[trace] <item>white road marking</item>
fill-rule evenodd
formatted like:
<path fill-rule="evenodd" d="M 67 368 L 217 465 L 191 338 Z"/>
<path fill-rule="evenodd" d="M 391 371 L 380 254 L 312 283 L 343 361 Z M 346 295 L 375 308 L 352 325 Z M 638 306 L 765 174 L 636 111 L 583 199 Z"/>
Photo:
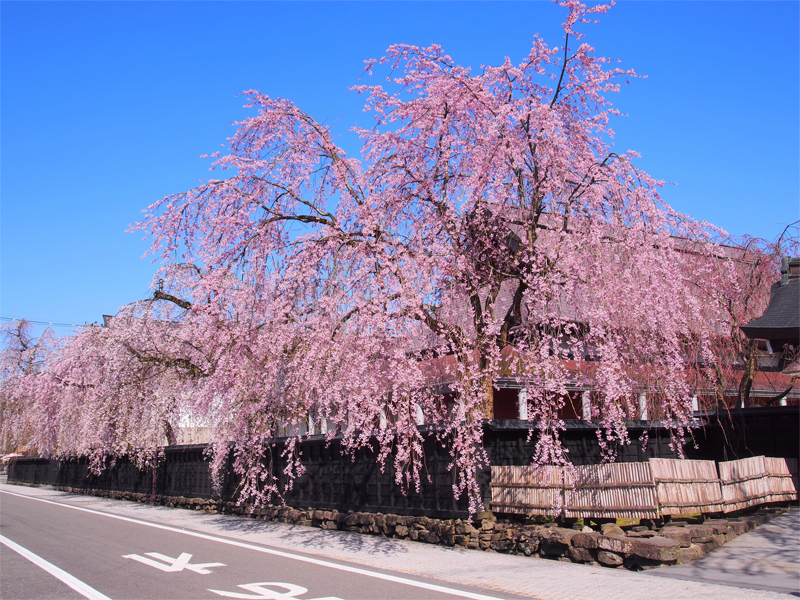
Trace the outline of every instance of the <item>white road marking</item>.
<path fill-rule="evenodd" d="M 227 566 L 222 563 L 213 563 L 191 564 L 189 562 L 193 555 L 187 553 L 183 553 L 177 558 L 172 558 L 156 552 L 148 552 L 146 555 L 164 562 L 160 562 L 135 554 L 123 555 L 123 558 L 129 558 L 156 568 L 166 572 L 179 572 L 187 569 L 200 574 L 208 574 L 212 573 L 209 568 L 214 567 Z"/>
<path fill-rule="evenodd" d="M 159 524 L 99 511 L 20 494 L 0 489 L 0 493 L 41 502 L 92 514 L 172 532 L 272 555 L 286 558 L 333 569 L 419 588 L 474 600 L 500 600 L 495 597 L 415 580 L 335 563 L 320 559 L 313 558 L 233 540 Z"/>
<path fill-rule="evenodd" d="M 19 554 L 34 564 L 58 579 L 74 590 L 90 600 L 111 600 L 111 599 L 70 574 L 19 545 L 4 536 L 0 535 L 0 543 Z"/>
<path fill-rule="evenodd" d="M 257 583 L 238 585 L 238 587 L 255 593 L 253 594 L 244 594 L 236 592 L 229 592 L 211 589 L 207 590 L 224 597 L 251 600 L 297 600 L 297 597 L 308 592 L 307 588 L 298 585 L 278 582 L 264 582 Z M 284 588 L 287 592 L 279 592 L 265 588 L 264 586 Z M 333 597 L 325 597 L 307 600 L 342 600 L 341 598 Z"/>

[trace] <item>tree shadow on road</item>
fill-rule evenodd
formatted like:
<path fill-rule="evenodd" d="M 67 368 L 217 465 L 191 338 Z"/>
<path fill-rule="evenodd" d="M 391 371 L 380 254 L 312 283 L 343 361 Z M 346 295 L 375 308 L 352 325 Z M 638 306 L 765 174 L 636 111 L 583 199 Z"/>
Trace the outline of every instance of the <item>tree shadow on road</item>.
<path fill-rule="evenodd" d="M 216 517 L 204 523 L 211 524 L 223 531 L 243 535 L 269 534 L 269 538 L 275 538 L 283 544 L 287 544 L 296 549 L 313 551 L 338 549 L 349 553 L 365 552 L 373 555 L 394 556 L 408 553 L 408 549 L 403 542 L 389 538 L 346 531 L 331 531 L 305 526 L 262 521 L 243 517 L 225 515 Z M 269 540 L 259 542 L 269 544 Z"/>

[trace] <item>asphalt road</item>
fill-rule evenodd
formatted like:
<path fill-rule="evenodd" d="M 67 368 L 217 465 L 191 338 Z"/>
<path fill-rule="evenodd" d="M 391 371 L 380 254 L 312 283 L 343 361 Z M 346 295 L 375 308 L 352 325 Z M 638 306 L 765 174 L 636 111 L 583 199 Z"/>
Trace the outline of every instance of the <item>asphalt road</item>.
<path fill-rule="evenodd" d="M 58 599 L 62 598 L 165 599 L 238 598 L 284 600 L 313 600 L 399 599 L 512 598 L 493 591 L 447 585 L 386 570 L 380 570 L 342 561 L 325 560 L 309 555 L 79 507 L 0 491 L 0 596 L 4 599 Z"/>
<path fill-rule="evenodd" d="M 212 598 L 226 597 L 311 600 L 315 598 L 484 598 L 488 597 L 551 600 L 781 600 L 800 594 L 775 577 L 783 573 L 797 581 L 799 519 L 795 511 L 742 536 L 693 564 L 639 572 L 458 548 L 216 514 L 66 493 L 42 487 L 8 485 L 0 478 L 0 598 Z M 32 552 L 27 558 L 8 546 L 16 543 L 21 553 Z"/>

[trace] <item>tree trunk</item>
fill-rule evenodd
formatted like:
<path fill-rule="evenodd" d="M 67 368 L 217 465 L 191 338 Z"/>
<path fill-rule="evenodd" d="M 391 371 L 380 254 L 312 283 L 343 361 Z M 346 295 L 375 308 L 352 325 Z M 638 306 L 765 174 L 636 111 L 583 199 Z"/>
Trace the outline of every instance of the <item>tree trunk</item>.
<path fill-rule="evenodd" d="M 168 421 L 164 421 L 164 432 L 168 446 L 173 446 L 177 444 L 177 438 L 173 429 L 171 425 Z"/>
<path fill-rule="evenodd" d="M 152 471 L 152 478 L 151 493 L 150 504 L 155 506 L 156 502 L 157 473 L 157 467 L 153 464 Z"/>
<path fill-rule="evenodd" d="M 727 408 L 724 398 L 725 381 L 724 376 L 718 364 L 714 364 L 715 374 L 715 389 L 716 411 L 719 416 L 722 410 Z"/>
<path fill-rule="evenodd" d="M 750 405 L 750 394 L 754 378 L 756 358 L 756 344 L 754 340 L 748 340 L 747 345 L 747 356 L 745 360 L 745 367 L 739 387 L 739 407 L 748 408 Z"/>
<path fill-rule="evenodd" d="M 491 420 L 494 418 L 494 389 L 492 377 L 484 377 L 482 381 L 482 394 L 483 396 L 481 404 L 481 412 L 484 418 Z"/>

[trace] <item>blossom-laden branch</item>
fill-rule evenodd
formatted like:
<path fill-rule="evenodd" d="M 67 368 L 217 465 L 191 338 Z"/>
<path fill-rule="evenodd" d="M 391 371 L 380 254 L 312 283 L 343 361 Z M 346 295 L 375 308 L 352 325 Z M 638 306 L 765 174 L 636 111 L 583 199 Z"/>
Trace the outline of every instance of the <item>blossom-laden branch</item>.
<path fill-rule="evenodd" d="M 729 303 L 760 288 L 774 267 L 771 257 L 758 265 L 758 277 L 738 277 L 752 253 L 747 247 L 735 256 L 720 251 L 720 231 L 674 211 L 659 196 L 660 183 L 635 166 L 636 153 L 615 151 L 609 122 L 619 114 L 608 99 L 634 71 L 618 69 L 582 40 L 581 26 L 609 8 L 568 0 L 562 47 L 551 47 L 537 37 L 524 61 L 485 67 L 479 75 L 459 65 L 439 47 L 391 46 L 383 58 L 367 61 L 366 73 L 387 72 L 387 84 L 356 86 L 375 125 L 355 130 L 364 145 L 360 161 L 345 155 L 331 130 L 287 100 L 246 91 L 252 116 L 238 123 L 226 154 L 216 155 L 213 169 L 225 175 L 151 205 L 137 228 L 152 240 L 150 253 L 164 262 L 150 299 L 127 306 L 106 328 L 87 327 L 40 372 L 3 384 L 3 394 L 36 405 L 35 438 L 40 451 L 113 454 L 139 447 L 151 451 L 191 419 L 214 431 L 213 464 L 218 476 L 232 440 L 241 498 L 267 504 L 281 497 L 279 482 L 303 475 L 296 439 L 314 433 L 339 436 L 349 452 L 377 442 L 380 461 L 393 461 L 398 485 L 418 490 L 424 476 L 420 411 L 433 434 L 451 447 L 455 494 L 468 494 L 472 512 L 481 506 L 477 474 L 487 458 L 481 449 L 482 420 L 493 416 L 493 392 L 500 379 L 514 379 L 527 390 L 529 415 L 538 431 L 535 462 L 564 465 L 569 459 L 558 435 L 564 425 L 559 412 L 570 389 L 592 388 L 592 412 L 602 425 L 601 443 L 626 439 L 625 421 L 635 416 L 637 396 L 646 389 L 651 416 L 676 424 L 676 440 L 688 422 L 695 366 L 708 378 L 727 372 L 719 339 L 764 305 L 761 295 L 744 309 Z M 288 435 L 286 474 L 271 472 L 271 438 Z"/>

